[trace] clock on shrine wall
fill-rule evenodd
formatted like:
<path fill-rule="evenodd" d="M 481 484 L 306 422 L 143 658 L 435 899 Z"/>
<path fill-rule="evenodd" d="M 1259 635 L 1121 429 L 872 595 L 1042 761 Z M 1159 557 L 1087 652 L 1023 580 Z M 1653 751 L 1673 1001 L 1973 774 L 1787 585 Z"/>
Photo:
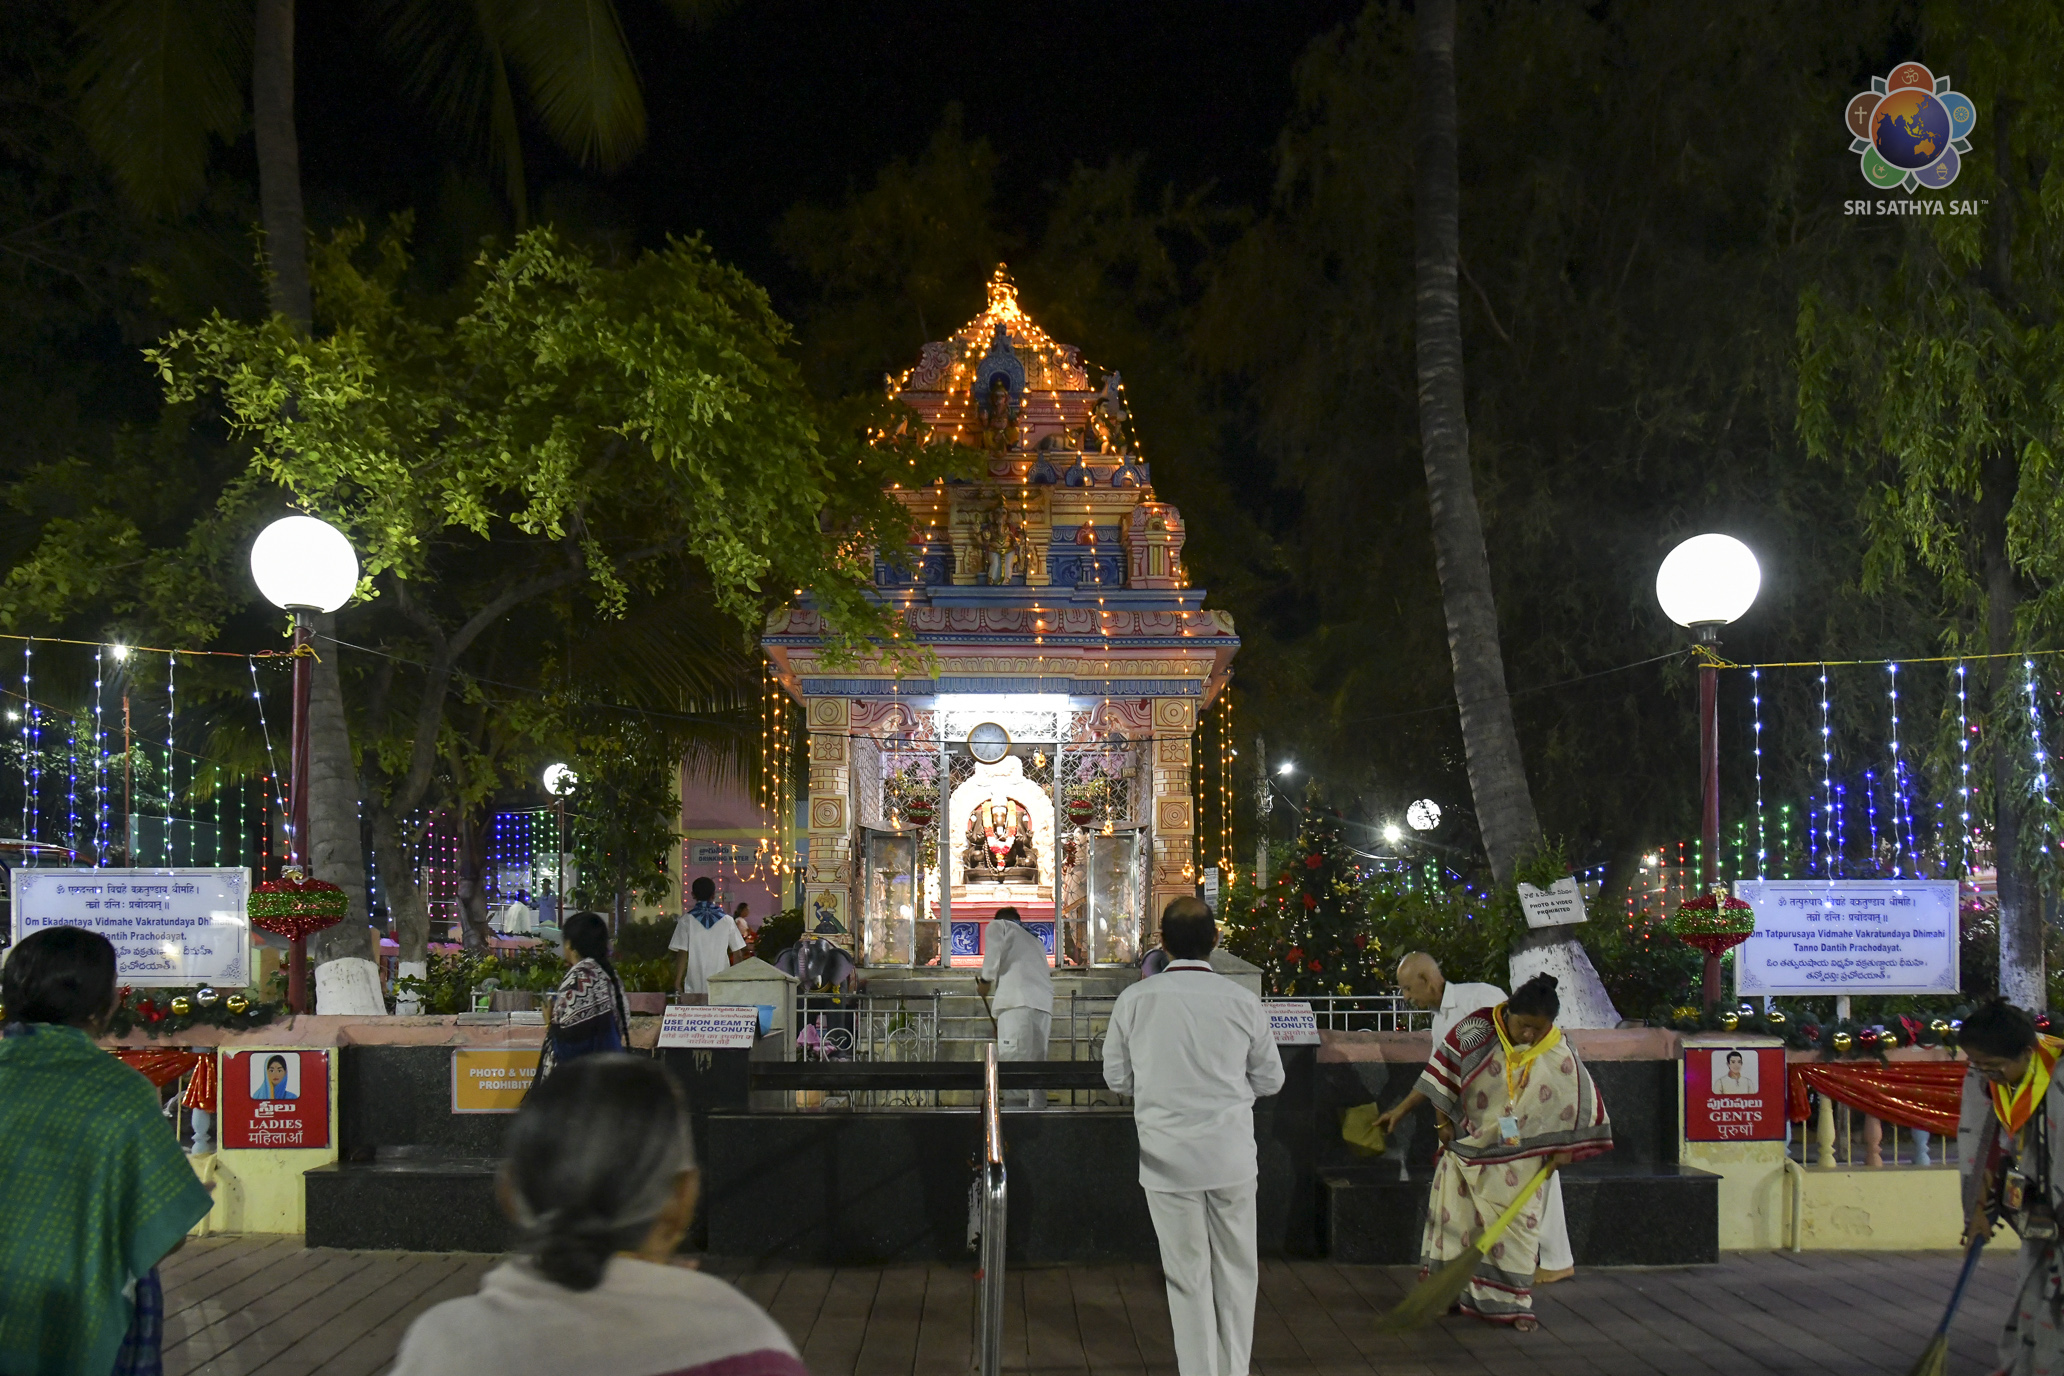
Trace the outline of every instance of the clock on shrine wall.
<path fill-rule="evenodd" d="M 1011 745 L 1011 740 L 1007 732 L 1000 724 L 993 722 L 983 722 L 972 728 L 967 738 L 967 746 L 972 756 L 981 764 L 995 764 L 1008 755 Z"/>

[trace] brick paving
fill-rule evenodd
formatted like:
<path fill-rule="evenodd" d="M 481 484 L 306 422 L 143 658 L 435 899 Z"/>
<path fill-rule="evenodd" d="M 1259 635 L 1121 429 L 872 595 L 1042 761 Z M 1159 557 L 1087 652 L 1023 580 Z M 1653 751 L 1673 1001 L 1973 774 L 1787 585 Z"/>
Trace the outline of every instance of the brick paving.
<path fill-rule="evenodd" d="M 1536 1294 L 1542 1328 L 1525 1335 L 1453 1318 L 1403 1337 L 1377 1335 L 1372 1325 L 1414 1279 L 1411 1270 L 1287 1260 L 1265 1263 L 1254 1354 L 1256 1376 L 1433 1376 L 1448 1373 L 1542 1373 L 1546 1376 L 1752 1376 L 1894 1376 L 1908 1369 L 1938 1319 L 1959 1260 L 1953 1253 L 1731 1253 L 1716 1267 L 1590 1270 Z M 308 1250 L 295 1237 L 196 1238 L 166 1264 L 166 1376 L 373 1376 L 387 1368 L 409 1320 L 433 1303 L 474 1290 L 492 1256 Z M 744 1269 L 712 1261 L 708 1268 L 735 1281 L 783 1323 L 816 1376 L 964 1376 L 971 1364 L 971 1271 L 944 1267 Z M 1010 1275 L 1004 1365 L 1024 1373 L 1173 1373 L 1168 1314 L 1158 1274 L 1152 1267 L 1025 1268 Z M 2012 1250 L 1997 1247 L 1986 1256 L 1952 1336 L 1951 1373 L 1987 1374 L 2013 1271 Z"/>

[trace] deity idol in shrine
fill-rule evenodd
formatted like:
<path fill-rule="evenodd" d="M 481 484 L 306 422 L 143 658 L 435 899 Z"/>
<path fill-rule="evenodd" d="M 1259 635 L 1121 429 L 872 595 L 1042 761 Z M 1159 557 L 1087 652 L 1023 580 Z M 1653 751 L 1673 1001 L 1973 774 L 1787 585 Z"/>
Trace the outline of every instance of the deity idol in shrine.
<path fill-rule="evenodd" d="M 1038 857 L 1027 808 L 1011 800 L 997 798 L 981 803 L 970 815 L 963 854 L 963 872 L 968 882 L 1035 883 L 1039 881 Z"/>

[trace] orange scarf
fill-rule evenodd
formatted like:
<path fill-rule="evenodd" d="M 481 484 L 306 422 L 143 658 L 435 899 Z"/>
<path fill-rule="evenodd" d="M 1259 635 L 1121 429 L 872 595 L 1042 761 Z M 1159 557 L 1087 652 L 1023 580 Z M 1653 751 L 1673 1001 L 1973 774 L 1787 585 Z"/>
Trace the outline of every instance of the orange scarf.
<path fill-rule="evenodd" d="M 2018 1083 L 2010 1090 L 1998 1083 L 1990 1086 L 1996 1116 L 2009 1134 L 2018 1134 L 2032 1116 L 2047 1094 L 2060 1053 L 2064 1051 L 2064 1040 L 2040 1033 L 2037 1044 L 2030 1054 L 2028 1066 Z"/>

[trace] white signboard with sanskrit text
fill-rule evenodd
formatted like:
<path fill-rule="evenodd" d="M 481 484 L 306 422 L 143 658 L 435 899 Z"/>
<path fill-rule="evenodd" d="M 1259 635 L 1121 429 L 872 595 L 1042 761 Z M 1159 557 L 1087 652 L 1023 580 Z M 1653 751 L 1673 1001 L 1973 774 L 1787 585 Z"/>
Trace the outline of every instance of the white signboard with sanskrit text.
<path fill-rule="evenodd" d="M 1958 888 L 1956 881 L 1896 880 L 1737 880 L 1734 893 L 1754 908 L 1756 932 L 1735 951 L 1736 995 L 1889 994 L 1959 993 Z"/>
<path fill-rule="evenodd" d="M 214 985 L 236 988 L 250 984 L 248 900 L 251 871 L 241 867 L 163 869 L 119 868 L 17 868 L 11 875 L 15 938 L 56 925 L 83 927 L 105 935 L 116 947 L 118 983 L 138 987 Z"/>
<path fill-rule="evenodd" d="M 699 1005 L 670 1005 L 664 1010 L 657 1046 L 664 1048 L 672 1047 L 706 1049 L 751 1049 L 759 1035 L 760 1013 L 757 1006 Z"/>
<path fill-rule="evenodd" d="M 1309 1002 L 1289 1000 L 1270 1000 L 1266 1005 L 1272 1035 L 1278 1045 L 1316 1045 L 1320 1042 L 1314 1011 Z"/>

